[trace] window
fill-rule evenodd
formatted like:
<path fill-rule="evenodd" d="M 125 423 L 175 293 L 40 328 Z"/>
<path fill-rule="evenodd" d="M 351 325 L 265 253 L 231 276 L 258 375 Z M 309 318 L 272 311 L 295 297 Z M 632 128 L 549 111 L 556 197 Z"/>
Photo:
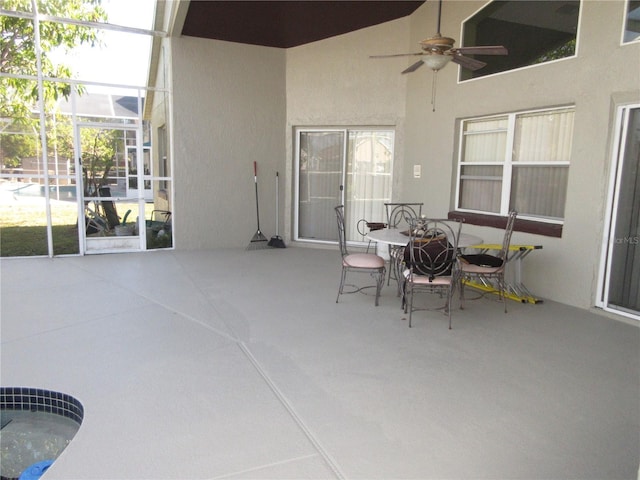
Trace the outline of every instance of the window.
<path fill-rule="evenodd" d="M 487 66 L 473 72 L 466 69 L 460 69 L 460 79 L 465 80 L 484 76 L 559 59 L 574 56 L 576 52 L 577 31 L 580 7 L 580 0 L 514 0 L 508 1 L 494 0 L 463 23 L 462 45 L 466 47 L 486 45 L 504 45 L 510 53 L 506 56 L 495 56 L 477 55 L 471 56 L 487 63 Z"/>
<path fill-rule="evenodd" d="M 505 215 L 512 209 L 518 210 L 520 218 L 558 223 L 563 222 L 573 131 L 574 107 L 563 107 L 555 109 L 514 113 L 490 117 L 467 119 L 461 122 L 457 189 L 456 198 L 456 210 L 470 212 L 500 215 Z"/>
<path fill-rule="evenodd" d="M 640 0 L 627 0 L 627 7 L 625 11 L 625 26 L 623 34 L 623 43 L 628 43 L 640 40 Z"/>

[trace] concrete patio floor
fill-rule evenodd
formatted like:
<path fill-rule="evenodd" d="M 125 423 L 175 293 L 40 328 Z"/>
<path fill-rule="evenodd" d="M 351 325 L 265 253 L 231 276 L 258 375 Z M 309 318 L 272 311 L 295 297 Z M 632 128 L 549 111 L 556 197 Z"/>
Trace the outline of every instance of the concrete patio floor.
<path fill-rule="evenodd" d="M 508 315 L 494 299 L 482 298 L 453 313 L 453 331 L 441 311 L 414 313 L 414 327 L 409 329 L 392 285 L 385 288 L 378 308 L 370 295 L 347 295 L 335 302 L 341 263 L 336 249 L 291 248 L 250 251 L 239 249 L 194 252 L 172 251 L 59 258 L 2 259 L 1 264 L 1 385 L 28 386 L 68 393 L 82 402 L 86 414 L 79 432 L 43 479 L 427 479 L 637 479 L 640 455 L 640 328 L 608 316 L 551 302 L 535 305 L 510 302 Z"/>

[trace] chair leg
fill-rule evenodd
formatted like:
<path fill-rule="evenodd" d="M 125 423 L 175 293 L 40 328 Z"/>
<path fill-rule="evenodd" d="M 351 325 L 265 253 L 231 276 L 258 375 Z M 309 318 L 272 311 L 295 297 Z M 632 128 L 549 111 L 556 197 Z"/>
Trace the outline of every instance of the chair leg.
<path fill-rule="evenodd" d="M 401 308 L 406 314 L 406 279 L 400 284 L 401 294 Z"/>
<path fill-rule="evenodd" d="M 343 266 L 341 274 L 341 279 L 339 287 L 338 294 L 336 299 L 336 303 L 338 303 L 339 298 L 342 293 L 343 293 L 343 289 L 345 281 L 346 275 L 346 270 Z"/>
<path fill-rule="evenodd" d="M 504 311 L 506 315 L 507 312 L 506 291 L 506 284 L 504 278 L 504 274 L 503 274 L 499 276 L 498 276 L 497 280 L 498 282 L 501 294 L 504 307 Z"/>
<path fill-rule="evenodd" d="M 448 293 L 447 305 L 447 309 L 449 324 L 449 330 L 453 329 L 452 328 L 451 309 L 451 301 L 453 294 L 453 290 L 450 290 Z"/>
<path fill-rule="evenodd" d="M 404 307 L 407 309 L 408 307 L 409 315 L 409 321 L 408 325 L 410 329 L 412 326 L 412 322 L 413 302 L 413 287 L 409 282 L 409 296 L 408 305 Z"/>
<path fill-rule="evenodd" d="M 497 287 L 499 298 L 503 304 L 505 313 L 507 313 L 506 294 L 506 286 L 503 275 L 495 275 L 494 277 Z"/>
<path fill-rule="evenodd" d="M 403 281 L 404 283 L 404 278 L 402 270 L 402 261 L 401 257 L 397 257 L 395 262 L 394 263 L 395 273 L 397 284 L 397 296 L 400 296 L 402 292 L 401 292 Z"/>
<path fill-rule="evenodd" d="M 398 260 L 397 256 L 400 253 L 393 247 L 389 245 L 389 268 L 387 280 L 387 286 L 389 286 L 393 273 L 393 278 L 397 281 L 398 277 L 397 276 L 397 264 Z"/>
<path fill-rule="evenodd" d="M 454 296 L 457 285 L 461 288 L 461 277 L 459 271 L 454 271 L 451 282 L 450 288 L 448 292 L 448 308 L 449 330 L 453 329 L 452 328 L 451 310 L 452 304 L 452 300 Z"/>
<path fill-rule="evenodd" d="M 379 306 L 379 299 L 383 285 L 384 285 L 384 281 L 386 274 L 385 268 L 383 267 L 376 275 L 376 287 L 375 306 Z"/>

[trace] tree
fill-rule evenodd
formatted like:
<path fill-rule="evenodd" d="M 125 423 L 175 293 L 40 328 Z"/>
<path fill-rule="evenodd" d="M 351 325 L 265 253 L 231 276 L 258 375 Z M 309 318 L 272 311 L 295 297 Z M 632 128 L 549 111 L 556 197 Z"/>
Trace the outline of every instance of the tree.
<path fill-rule="evenodd" d="M 2 15 L 0 19 L 2 30 L 0 41 L 0 71 L 12 75 L 37 76 L 36 50 L 33 21 L 25 18 Z M 45 77 L 72 78 L 73 73 L 67 65 L 55 65 L 50 58 L 50 52 L 57 48 L 62 48 L 67 52 L 81 44 L 88 43 L 95 45 L 100 43 L 99 31 L 91 27 L 42 20 L 40 24 L 40 39 L 42 72 Z M 39 98 L 37 85 L 35 81 L 22 78 L 2 77 L 0 84 L 0 116 L 22 123 L 28 123 L 31 119 L 31 111 Z M 82 21 L 103 22 L 107 20 L 107 15 L 101 4 L 101 0 L 37 0 L 37 8 L 41 14 Z M 57 82 L 45 82 L 44 101 L 48 108 L 62 97 L 67 98 L 71 91 L 71 85 Z M 31 12 L 31 0 L 0 0 L 0 8 L 11 11 Z"/>
<path fill-rule="evenodd" d="M 532 65 L 573 56 L 575 53 L 576 44 L 576 40 L 577 39 L 573 38 L 569 40 L 561 43 L 553 48 L 550 49 L 531 62 Z"/>
<path fill-rule="evenodd" d="M 100 187 L 107 185 L 109 173 L 115 162 L 119 131 L 94 128 L 88 128 L 81 131 L 82 139 L 82 157 L 84 188 L 84 193 L 85 197 L 94 196 L 98 196 Z"/>
<path fill-rule="evenodd" d="M 0 136 L 0 144 L 2 156 L 2 166 L 13 168 L 20 167 L 23 158 L 30 157 L 34 157 L 37 153 L 38 145 L 38 137 L 35 135 L 13 134 L 2 133 Z"/>

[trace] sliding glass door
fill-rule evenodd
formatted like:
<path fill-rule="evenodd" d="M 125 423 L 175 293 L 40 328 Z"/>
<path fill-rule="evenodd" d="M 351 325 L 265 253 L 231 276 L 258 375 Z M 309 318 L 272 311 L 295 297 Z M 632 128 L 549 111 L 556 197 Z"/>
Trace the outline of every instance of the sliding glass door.
<path fill-rule="evenodd" d="M 610 214 L 602 283 L 603 284 L 601 301 L 603 308 L 640 320 L 640 104 L 628 107 L 621 108 L 619 112 L 617 134 L 617 148 L 614 154 L 615 169 L 611 184 Z"/>
<path fill-rule="evenodd" d="M 298 182 L 296 240 L 337 241 L 333 208 L 337 205 L 343 203 L 342 188 L 344 184 L 345 154 L 345 131 L 299 131 L 298 136 L 298 147 L 297 176 Z"/>
<path fill-rule="evenodd" d="M 347 241 L 357 242 L 365 240 L 357 233 L 356 224 L 359 219 L 378 222 L 385 221 L 384 203 L 390 201 L 392 180 L 394 132 L 389 129 L 374 129 L 355 128 L 351 129 L 298 129 L 296 137 L 296 212 L 294 228 L 294 239 L 301 241 L 324 242 L 337 242 L 336 220 L 334 209 L 336 205 L 344 204 Z"/>

